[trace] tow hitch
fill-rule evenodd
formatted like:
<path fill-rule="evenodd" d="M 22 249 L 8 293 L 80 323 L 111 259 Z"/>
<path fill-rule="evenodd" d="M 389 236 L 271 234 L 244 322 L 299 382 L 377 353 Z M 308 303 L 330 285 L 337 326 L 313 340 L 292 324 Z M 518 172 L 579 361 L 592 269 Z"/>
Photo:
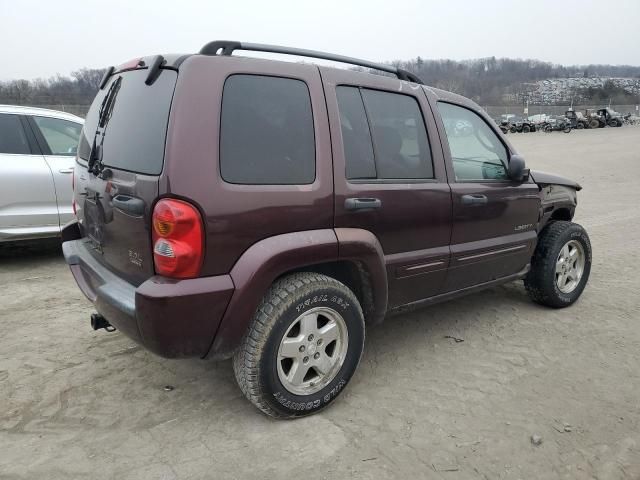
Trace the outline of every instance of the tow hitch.
<path fill-rule="evenodd" d="M 93 330 L 105 329 L 108 332 L 112 332 L 116 330 L 101 314 L 95 313 L 91 315 L 90 322 L 91 326 Z"/>

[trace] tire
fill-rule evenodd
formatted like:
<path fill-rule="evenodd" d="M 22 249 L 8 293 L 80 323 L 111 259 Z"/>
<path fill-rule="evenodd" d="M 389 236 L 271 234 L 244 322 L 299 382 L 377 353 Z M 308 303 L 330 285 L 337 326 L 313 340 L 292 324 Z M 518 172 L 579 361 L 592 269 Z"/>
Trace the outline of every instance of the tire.
<path fill-rule="evenodd" d="M 529 133 L 530 131 L 530 127 L 528 125 L 524 125 L 522 129 L 522 132 L 525 133 Z"/>
<path fill-rule="evenodd" d="M 568 125 L 564 127 L 563 132 L 566 133 L 570 133 L 572 129 L 573 128 L 569 125 Z"/>
<path fill-rule="evenodd" d="M 618 126 L 618 122 L 616 120 L 612 120 L 607 124 L 611 127 L 616 127 Z"/>
<path fill-rule="evenodd" d="M 592 260 L 592 253 L 590 241 L 587 233 L 582 226 L 568 221 L 555 221 L 550 224 L 540 233 L 538 243 L 531 264 L 531 269 L 524 281 L 526 289 L 531 299 L 536 303 L 555 308 L 563 308 L 571 305 L 580 297 L 588 281 Z M 582 265 L 580 271 L 571 269 L 571 265 L 576 265 L 580 263 L 580 255 L 582 255 Z M 573 251 L 577 251 L 575 263 L 563 259 L 571 257 Z"/>
<path fill-rule="evenodd" d="M 544 128 L 544 132 L 547 133 L 553 132 L 552 131 L 552 127 L 550 125 L 546 125 Z"/>
<path fill-rule="evenodd" d="M 306 416 L 317 412 L 328 406 L 337 397 L 347 384 L 358 366 L 364 347 L 365 327 L 362 309 L 354 293 L 342 283 L 328 276 L 309 272 L 290 274 L 275 282 L 266 293 L 258 307 L 248 331 L 234 356 L 233 365 L 235 376 L 240 388 L 249 401 L 267 415 L 278 418 L 292 418 Z M 288 375 L 293 377 L 294 367 L 303 369 L 306 374 L 295 382 L 289 380 Z M 323 378 L 316 366 L 323 362 L 327 371 Z M 280 356 L 285 351 L 285 339 L 289 339 L 289 354 Z M 325 329 L 331 324 L 335 329 Z M 305 327 L 302 319 L 308 320 Z"/>
<path fill-rule="evenodd" d="M 599 128 L 600 124 L 598 120 L 594 119 L 592 119 L 589 123 L 589 127 L 592 129 Z"/>
<path fill-rule="evenodd" d="M 515 133 L 517 132 L 517 128 L 515 126 L 511 126 L 513 127 L 510 127 L 510 131 L 511 133 Z"/>
<path fill-rule="evenodd" d="M 578 122 L 576 126 L 577 129 L 584 129 L 585 127 L 584 123 L 580 122 Z"/>

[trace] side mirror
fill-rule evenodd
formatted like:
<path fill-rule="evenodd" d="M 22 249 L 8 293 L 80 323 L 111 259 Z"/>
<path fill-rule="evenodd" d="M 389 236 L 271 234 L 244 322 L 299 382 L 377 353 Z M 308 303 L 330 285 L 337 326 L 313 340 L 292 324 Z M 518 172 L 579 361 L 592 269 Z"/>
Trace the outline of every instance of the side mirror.
<path fill-rule="evenodd" d="M 517 154 L 511 156 L 509 163 L 509 178 L 514 181 L 521 182 L 525 182 L 529 177 L 529 169 L 526 167 L 524 158 Z"/>

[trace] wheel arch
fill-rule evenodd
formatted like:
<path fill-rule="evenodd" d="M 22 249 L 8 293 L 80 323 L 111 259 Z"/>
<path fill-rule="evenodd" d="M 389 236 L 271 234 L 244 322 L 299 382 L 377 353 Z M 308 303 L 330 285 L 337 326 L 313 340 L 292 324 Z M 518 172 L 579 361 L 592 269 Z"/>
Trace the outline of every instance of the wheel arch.
<path fill-rule="evenodd" d="M 240 343 L 263 296 L 274 281 L 290 273 L 307 271 L 325 274 L 340 281 L 352 289 L 361 303 L 367 322 L 378 323 L 383 319 L 387 308 L 387 279 L 381 247 L 376 237 L 369 231 L 358 229 L 324 229 L 278 235 L 259 241 L 247 250 L 236 263 L 230 273 L 235 289 L 208 353 L 207 357 L 228 358 Z"/>

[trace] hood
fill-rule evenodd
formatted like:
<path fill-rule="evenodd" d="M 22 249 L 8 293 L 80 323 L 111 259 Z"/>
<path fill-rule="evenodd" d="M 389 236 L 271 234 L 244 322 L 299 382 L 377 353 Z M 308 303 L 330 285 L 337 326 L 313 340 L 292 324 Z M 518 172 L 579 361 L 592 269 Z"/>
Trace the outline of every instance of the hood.
<path fill-rule="evenodd" d="M 539 185 L 560 185 L 567 186 L 573 188 L 577 191 L 581 191 L 582 186 L 576 182 L 567 178 L 553 174 L 539 171 L 532 170 L 530 173 L 531 178 Z"/>

